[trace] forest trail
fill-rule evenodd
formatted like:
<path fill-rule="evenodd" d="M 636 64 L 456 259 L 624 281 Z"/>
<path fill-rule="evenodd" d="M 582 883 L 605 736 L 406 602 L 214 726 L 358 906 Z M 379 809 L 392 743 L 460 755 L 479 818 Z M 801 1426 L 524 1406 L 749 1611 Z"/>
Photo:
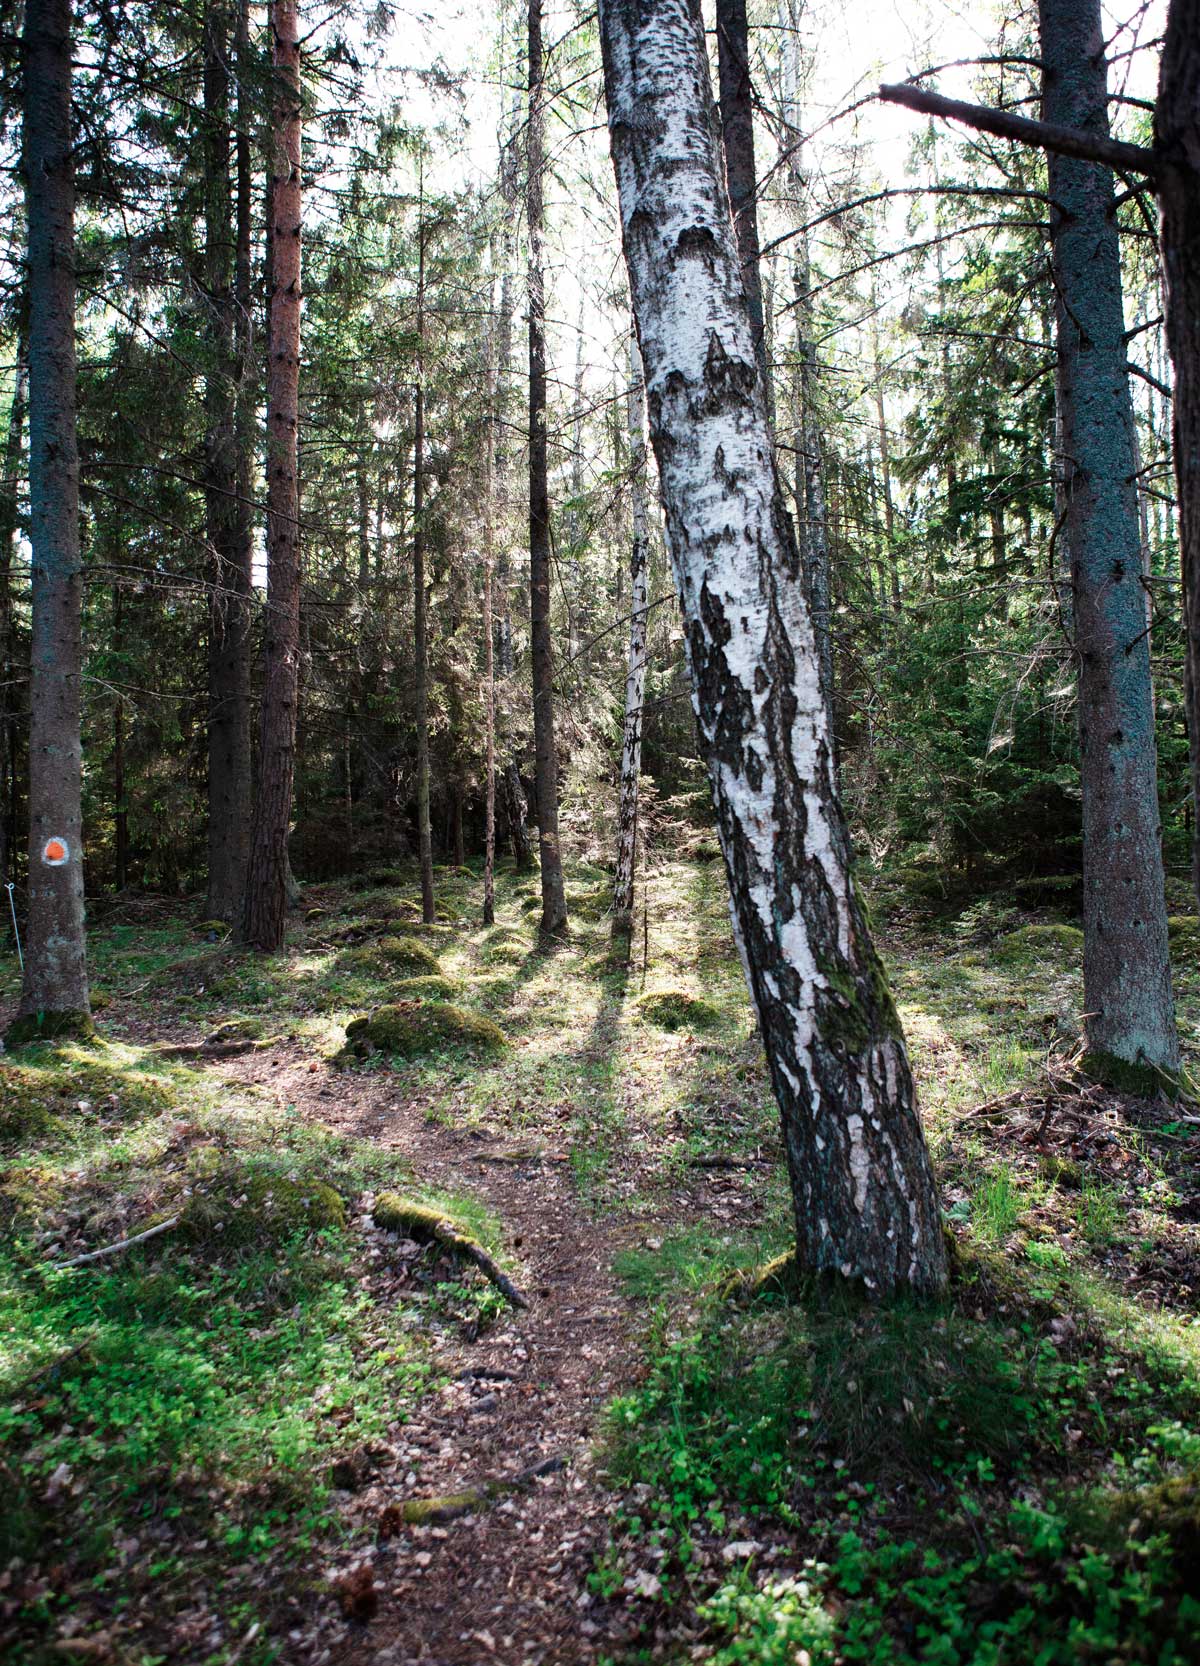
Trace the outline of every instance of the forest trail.
<path fill-rule="evenodd" d="M 295 1639 L 307 1657 L 349 1666 L 378 1662 L 406 1666 L 478 1666 L 495 1661 L 573 1666 L 619 1644 L 631 1624 L 624 1602 L 601 1602 L 588 1591 L 587 1574 L 608 1540 L 613 1499 L 598 1473 L 595 1448 L 603 1406 L 632 1380 L 636 1350 L 630 1302 L 620 1294 L 611 1263 L 618 1250 L 644 1242 L 644 1230 L 586 1206 L 574 1181 L 567 1151 L 538 1131 L 517 1139 L 436 1121 L 420 1097 L 405 1096 L 390 1075 L 312 1072 L 310 1053 L 291 1045 L 216 1068 L 230 1083 L 266 1092 L 290 1111 L 339 1135 L 370 1140 L 407 1161 L 421 1190 L 475 1197 L 502 1223 L 529 1309 L 511 1310 L 482 1335 L 444 1336 L 435 1362 L 445 1386 L 420 1403 L 401 1443 L 367 1473 L 346 1506 L 347 1524 L 358 1548 L 346 1563 L 313 1571 L 352 1593 L 368 1586 L 360 1570 L 370 1566 L 375 1612 L 347 1628 L 327 1601 L 315 1616 L 316 1634 Z M 459 1518 L 386 1533 L 387 1511 L 415 1498 L 451 1499 L 491 1483 L 494 1502 Z M 703 1194 L 676 1198 L 681 1214 L 700 1216 Z M 361 1545 L 385 1523 L 374 1561 L 363 1561 Z"/>

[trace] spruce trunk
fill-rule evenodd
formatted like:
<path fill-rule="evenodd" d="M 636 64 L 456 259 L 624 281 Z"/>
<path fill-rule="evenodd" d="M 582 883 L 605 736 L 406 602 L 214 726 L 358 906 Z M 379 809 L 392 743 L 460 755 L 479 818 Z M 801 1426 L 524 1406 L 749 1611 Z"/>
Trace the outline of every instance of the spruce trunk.
<path fill-rule="evenodd" d="M 273 118 L 267 400 L 268 573 L 258 783 L 243 920 L 243 937 L 261 951 L 275 951 L 283 944 L 290 877 L 287 845 L 292 805 L 299 682 L 300 563 L 298 477 L 298 418 L 302 228 L 300 54 L 296 0 L 274 0 L 272 11 L 276 100 Z"/>
<path fill-rule="evenodd" d="M 80 702 L 82 665 L 78 455 L 76 429 L 75 252 L 74 224 L 75 186 L 71 123 L 72 52 L 70 0 L 42 0 L 26 7 L 23 40 L 24 91 L 23 163 L 28 237 L 31 604 L 29 905 L 20 1011 L 8 1037 L 10 1046 L 33 1036 L 90 1031 L 84 916 Z"/>
<path fill-rule="evenodd" d="M 236 920 L 244 890 L 249 827 L 250 749 L 249 714 L 247 515 L 241 503 L 243 481 L 239 477 L 239 371 L 235 253 L 240 228 L 234 220 L 230 172 L 231 148 L 230 76 L 231 16 L 226 0 L 210 0 L 205 13 L 203 39 L 205 280 L 209 341 L 209 367 L 206 379 L 205 506 L 209 601 L 208 674 L 208 879 L 206 911 L 211 919 Z"/>
<path fill-rule="evenodd" d="M 528 0 L 527 220 L 529 239 L 528 302 L 529 406 L 529 528 L 531 645 L 536 791 L 542 902 L 540 933 L 544 938 L 563 934 L 568 924 L 559 835 L 557 761 L 553 700 L 553 653 L 551 627 L 551 544 L 547 448 L 547 386 L 543 252 L 544 93 L 541 0 Z"/>
<path fill-rule="evenodd" d="M 804 1272 L 854 1279 L 873 1292 L 943 1287 L 946 1267 L 938 1200 L 917 1109 L 902 1031 L 851 880 L 849 840 L 834 785 L 828 725 L 800 557 L 775 472 L 767 410 L 719 161 L 700 0 L 601 0 L 600 17 L 609 121 L 628 269 L 647 384 L 649 416 L 684 627 L 701 748 L 707 760 L 730 890 L 733 924 L 780 1108 L 795 1211 L 798 1265 Z"/>
<path fill-rule="evenodd" d="M 1197 896 L 1200 900 L 1200 0 L 1170 0 L 1155 119 L 1162 268 L 1164 281 L 1166 334 L 1174 372 L 1173 447 L 1178 494 L 1186 646 L 1185 679 L 1193 790 L 1193 874 Z"/>
<path fill-rule="evenodd" d="M 1050 152 L 1048 163 L 1066 502 L 1065 532 L 1071 562 L 1083 805 L 1085 1069 L 1122 1087 L 1152 1092 L 1164 1074 L 1174 1077 L 1179 1061 L 1168 952 L 1150 653 L 1140 555 L 1133 414 L 1126 361 L 1119 244 L 1111 168 Z M 1107 138 L 1107 79 L 1099 0 L 1040 0 L 1044 120 Z"/>

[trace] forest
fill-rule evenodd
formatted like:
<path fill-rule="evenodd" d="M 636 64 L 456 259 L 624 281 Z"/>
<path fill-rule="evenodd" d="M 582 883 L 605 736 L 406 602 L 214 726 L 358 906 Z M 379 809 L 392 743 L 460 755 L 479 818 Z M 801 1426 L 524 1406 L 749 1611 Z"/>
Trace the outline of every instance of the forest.
<path fill-rule="evenodd" d="M 365 0 L 0 0 L 0 1661 L 138 1666 L 1189 1666 L 1200 1649 L 1200 0 Z"/>

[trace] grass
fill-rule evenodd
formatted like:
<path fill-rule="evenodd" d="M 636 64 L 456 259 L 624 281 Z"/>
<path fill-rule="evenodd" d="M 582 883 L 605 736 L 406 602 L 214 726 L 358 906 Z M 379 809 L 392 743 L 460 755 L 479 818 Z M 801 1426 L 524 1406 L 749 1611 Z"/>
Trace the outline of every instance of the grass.
<path fill-rule="evenodd" d="M 577 908 L 569 940 L 549 950 L 535 944 L 529 880 L 499 872 L 494 929 L 481 926 L 476 875 L 438 874 L 443 920 L 430 931 L 416 925 L 414 874 L 381 870 L 366 887 L 312 887 L 280 958 L 251 957 L 177 907 L 147 903 L 135 919 L 104 919 L 91 931 L 91 965 L 108 993 L 103 1047 L 36 1051 L 0 1065 L 0 1297 L 10 1318 L 0 1344 L 0 1555 L 52 1559 L 108 1600 L 181 1612 L 207 1587 L 243 1633 L 262 1614 L 264 1634 L 240 1659 L 265 1664 L 272 1608 L 345 1529 L 334 1473 L 409 1417 L 436 1383 L 439 1328 L 473 1331 L 501 1312 L 491 1288 L 433 1267 L 418 1289 L 388 1283 L 363 1238 L 363 1207 L 389 1187 L 446 1212 L 495 1251 L 505 1235 L 474 1198 L 423 1193 L 404 1164 L 372 1142 L 302 1122 L 251 1085 L 216 1098 L 200 1074 L 154 1059 L 138 1039 L 157 1023 L 196 1041 L 224 1026 L 295 1038 L 325 1070 L 357 1020 L 396 1003 L 421 1021 L 422 1049 L 388 1048 L 354 1062 L 435 1121 L 566 1165 L 579 1205 L 618 1246 L 614 1267 L 641 1326 L 640 1360 L 606 1420 L 605 1455 L 619 1499 L 591 1584 L 604 1603 L 651 1561 L 660 1592 L 642 1603 L 642 1633 L 622 1656 L 735 1663 L 935 1662 L 942 1666 L 1043 1666 L 1194 1659 L 1197 1619 L 1181 1570 L 1200 1401 L 1197 1326 L 1177 1288 L 1199 1256 L 1192 1126 L 1153 1106 L 1138 1124 L 1104 1096 L 1077 1105 L 1046 1099 L 1046 1062 L 1070 1052 L 1083 1002 L 1074 929 L 1010 896 L 956 901 L 878 880 L 874 900 L 960 1258 L 953 1297 L 931 1307 L 729 1306 L 715 1290 L 787 1246 L 792 1203 L 779 1161 L 777 1117 L 729 931 L 720 863 L 672 860 L 653 869 L 629 967 L 612 962 L 604 874 L 580 865 L 568 876 Z M 205 1211 L 205 1231 L 172 1233 L 111 1263 L 66 1271 L 52 1264 L 182 1208 Z M 72 1603 L 34 1585 L 19 1615 L 19 1662 L 35 1662 Z M 488 1054 L 445 1034 L 431 1055 L 423 1045 L 451 1010 L 496 1024 L 508 1044 Z M 1197 1061 L 1200 967 L 1189 955 L 1176 968 L 1185 1055 Z M 0 968 L 0 993 L 13 994 L 16 966 Z M 401 965 L 394 941 L 421 949 Z"/>

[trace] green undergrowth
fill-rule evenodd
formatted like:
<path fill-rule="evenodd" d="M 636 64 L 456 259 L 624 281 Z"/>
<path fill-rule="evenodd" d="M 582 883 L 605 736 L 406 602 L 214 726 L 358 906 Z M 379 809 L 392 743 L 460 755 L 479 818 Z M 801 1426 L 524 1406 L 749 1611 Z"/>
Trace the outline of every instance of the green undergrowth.
<path fill-rule="evenodd" d="M 103 1615 L 116 1637 L 151 1603 L 157 1624 L 210 1599 L 225 1617 L 239 1616 L 227 1647 L 259 1618 L 263 1639 L 238 1657 L 257 1664 L 272 1658 L 271 1617 L 342 1530 L 339 1484 L 437 1382 L 429 1341 L 442 1324 L 489 1323 L 498 1305 L 482 1277 L 432 1259 L 420 1303 L 389 1282 L 385 1264 L 372 1261 L 355 1218 L 362 1195 L 397 1186 L 494 1244 L 503 1234 L 471 1201 L 424 1191 L 394 1153 L 298 1120 L 293 1108 L 228 1089 L 217 1095 L 194 1070 L 169 1065 L 126 1043 L 25 1052 L 0 1064 L 0 1091 L 10 1138 L 0 1156 L 0 1566 L 8 1569 L 5 1661 L 34 1664 L 62 1657 L 55 1640 L 70 1614 Z M 72 1267 L 66 1261 L 157 1226 L 157 1235 L 112 1256 Z M 227 1649 L 213 1645 L 204 1658 L 220 1662 Z"/>
<path fill-rule="evenodd" d="M 654 1604 L 690 1606 L 706 1640 L 704 1658 L 718 1663 L 871 1662 L 1067 1666 L 1074 1661 L 1186 1662 L 1200 1649 L 1200 1604 L 1197 1599 L 1200 1349 L 1194 1328 L 1156 1322 L 1082 1278 L 1017 1267 L 967 1239 L 957 1254 L 953 1294 L 942 1302 L 865 1307 L 825 1291 L 808 1305 L 764 1298 L 744 1310 L 713 1294 L 680 1307 L 690 1255 L 664 1249 L 656 1309 L 645 1338 L 649 1365 L 642 1383 L 610 1404 L 604 1461 L 624 1500 L 610 1546 L 592 1572 L 593 1591 L 610 1596 L 648 1559 L 658 1571 L 643 1635 L 655 1635 Z M 639 1295 L 653 1288 L 645 1260 L 621 1268 Z"/>

